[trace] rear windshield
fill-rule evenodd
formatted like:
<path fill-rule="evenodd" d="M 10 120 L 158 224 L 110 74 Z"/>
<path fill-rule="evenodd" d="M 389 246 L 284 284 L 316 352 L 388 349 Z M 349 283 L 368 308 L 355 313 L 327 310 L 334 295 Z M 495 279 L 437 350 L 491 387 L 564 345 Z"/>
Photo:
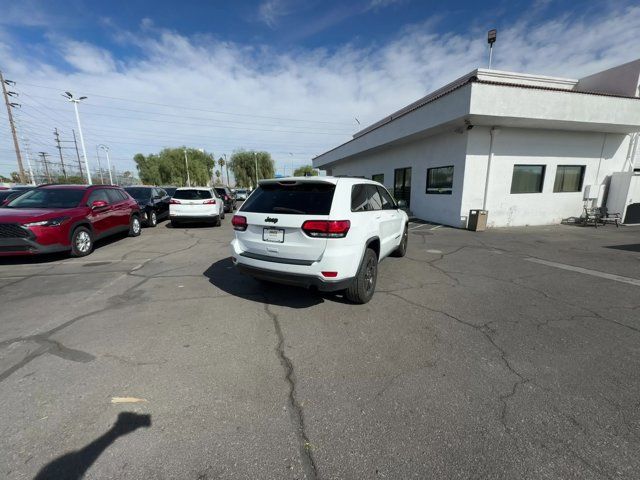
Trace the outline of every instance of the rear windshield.
<path fill-rule="evenodd" d="M 261 213 L 324 215 L 329 215 L 336 185 L 328 183 L 319 183 L 305 182 L 294 184 L 265 184 L 256 189 L 242 207 L 240 211 Z"/>
<path fill-rule="evenodd" d="M 149 199 L 151 196 L 151 189 L 149 188 L 133 187 L 129 187 L 124 189 L 129 193 L 129 195 L 135 199 Z"/>
<path fill-rule="evenodd" d="M 216 192 L 217 190 L 218 194 L 223 195 L 227 195 L 226 189 L 224 188 L 216 188 Z"/>
<path fill-rule="evenodd" d="M 81 189 L 67 189 L 58 188 L 54 189 L 36 189 L 27 192 L 10 202 L 7 206 L 9 208 L 72 208 L 77 207 L 85 194 L 85 190 Z"/>
<path fill-rule="evenodd" d="M 208 199 L 212 198 L 211 192 L 208 190 L 201 190 L 192 189 L 188 190 L 176 190 L 172 198 L 178 199 L 191 200 Z"/>

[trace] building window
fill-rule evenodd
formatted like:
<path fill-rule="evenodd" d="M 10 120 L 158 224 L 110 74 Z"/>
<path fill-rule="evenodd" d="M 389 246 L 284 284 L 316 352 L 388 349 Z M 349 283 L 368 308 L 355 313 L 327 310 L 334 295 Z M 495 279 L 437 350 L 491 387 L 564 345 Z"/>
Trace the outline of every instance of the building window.
<path fill-rule="evenodd" d="M 559 165 L 557 168 L 553 192 L 580 192 L 582 189 L 585 170 L 585 166 L 567 165 Z"/>
<path fill-rule="evenodd" d="M 384 174 L 375 174 L 373 175 L 372 176 L 372 180 L 378 182 L 382 184 L 384 184 Z"/>
<path fill-rule="evenodd" d="M 528 193 L 541 193 L 543 189 L 545 170 L 545 165 L 514 165 L 511 188 L 511 194 Z"/>
<path fill-rule="evenodd" d="M 454 169 L 453 165 L 444 167 L 431 168 L 427 170 L 427 175 L 426 194 L 446 194 L 451 195 L 452 191 Z"/>
<path fill-rule="evenodd" d="M 394 169 L 394 196 L 396 200 L 404 200 L 408 206 L 410 205 L 411 189 L 411 167 L 405 167 L 405 168 Z"/>

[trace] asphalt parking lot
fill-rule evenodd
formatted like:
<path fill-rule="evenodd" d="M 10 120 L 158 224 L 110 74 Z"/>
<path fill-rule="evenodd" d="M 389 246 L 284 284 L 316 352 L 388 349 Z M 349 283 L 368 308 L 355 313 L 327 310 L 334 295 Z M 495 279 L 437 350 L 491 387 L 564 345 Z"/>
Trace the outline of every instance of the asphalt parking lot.
<path fill-rule="evenodd" d="M 288 287 L 266 286 L 236 273 L 230 263 L 228 244 L 233 234 L 228 215 L 221 228 L 171 229 L 165 222 L 137 237 L 102 243 L 90 257 L 0 261 L 0 478 L 58 478 L 123 479 L 371 478 L 640 479 L 640 227 L 583 228 L 568 226 L 494 230 L 480 233 L 412 224 L 408 257 L 385 259 L 380 266 L 377 293 L 368 305 L 350 305 L 337 295 L 321 295 Z"/>

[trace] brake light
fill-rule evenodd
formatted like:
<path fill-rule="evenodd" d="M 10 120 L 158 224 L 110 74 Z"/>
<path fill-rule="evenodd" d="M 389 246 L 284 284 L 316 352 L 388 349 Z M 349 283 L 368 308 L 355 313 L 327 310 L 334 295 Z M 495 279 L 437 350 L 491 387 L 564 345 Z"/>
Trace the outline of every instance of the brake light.
<path fill-rule="evenodd" d="M 346 236 L 350 228 L 350 221 L 348 220 L 331 221 L 319 220 L 308 220 L 303 223 L 301 228 L 308 236 L 316 238 L 342 238 Z"/>
<path fill-rule="evenodd" d="M 244 231 L 246 230 L 248 225 L 246 217 L 238 215 L 234 215 L 231 222 L 234 229 L 235 230 L 240 231 Z"/>
<path fill-rule="evenodd" d="M 321 272 L 323 276 L 329 278 L 333 278 L 337 277 L 338 272 L 334 271 L 323 271 Z"/>
<path fill-rule="evenodd" d="M 210 200 L 206 200 L 202 203 L 205 204 L 215 204 L 216 202 L 216 200 L 214 199 L 208 199 Z"/>
<path fill-rule="evenodd" d="M 172 198 L 171 200 L 170 198 L 170 204 L 181 204 L 181 202 Z"/>

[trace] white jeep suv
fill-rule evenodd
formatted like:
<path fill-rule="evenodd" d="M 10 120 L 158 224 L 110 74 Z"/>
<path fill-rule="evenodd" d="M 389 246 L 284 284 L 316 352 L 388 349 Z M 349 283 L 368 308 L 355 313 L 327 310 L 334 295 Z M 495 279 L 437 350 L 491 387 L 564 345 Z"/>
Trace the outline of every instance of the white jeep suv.
<path fill-rule="evenodd" d="M 375 291 L 378 262 L 389 255 L 405 256 L 408 237 L 408 216 L 396 203 L 383 185 L 366 179 L 341 177 L 295 177 L 261 181 L 259 186 L 244 203 L 232 220 L 236 238 L 231 242 L 233 262 L 239 270 L 258 279 L 291 285 L 316 288 L 321 291 L 344 291 L 349 300 L 356 303 L 367 303 Z"/>

